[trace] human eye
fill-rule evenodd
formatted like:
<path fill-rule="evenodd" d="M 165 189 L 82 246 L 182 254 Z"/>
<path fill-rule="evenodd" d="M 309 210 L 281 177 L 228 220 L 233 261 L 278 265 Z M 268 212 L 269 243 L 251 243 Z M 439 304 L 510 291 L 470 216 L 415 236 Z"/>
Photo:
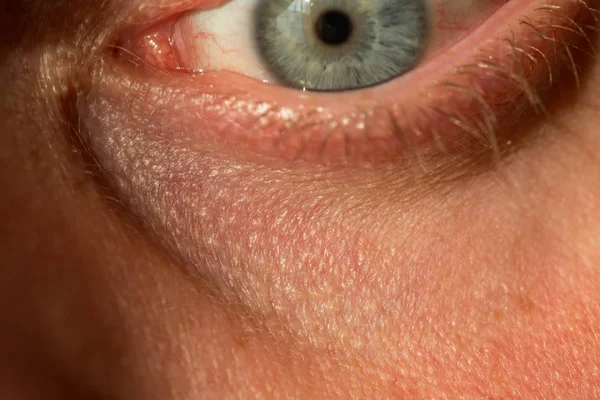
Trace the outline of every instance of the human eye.
<path fill-rule="evenodd" d="M 197 131 L 199 126 L 207 142 L 245 150 L 253 156 L 290 159 L 315 159 L 325 163 L 396 160 L 415 150 L 447 154 L 477 145 L 498 152 L 511 138 L 502 136 L 532 114 L 543 115 L 545 98 L 559 79 L 579 79 L 579 60 L 589 53 L 590 35 L 598 14 L 592 1 L 576 0 L 530 1 L 392 0 L 368 1 L 234 0 L 227 2 L 195 2 L 171 10 L 163 5 L 153 17 L 147 15 L 123 31 L 112 54 L 146 68 L 138 68 L 131 75 L 170 92 L 177 106 L 183 131 Z M 162 100 L 153 106 L 153 116 L 167 111 Z M 115 61 L 104 72 L 124 71 Z"/>
<path fill-rule="evenodd" d="M 414 0 L 348 1 L 338 0 L 314 1 L 300 0 L 288 1 L 235 0 L 213 9 L 202 9 L 188 13 L 174 23 L 170 32 L 173 57 L 172 64 L 162 66 L 199 72 L 227 70 L 268 82 L 295 87 L 302 90 L 329 91 L 355 89 L 376 85 L 402 75 L 459 37 L 500 6 L 500 2 L 480 1 Z M 139 51 L 160 65 L 162 61 L 151 57 L 157 46 L 147 42 L 154 40 L 156 32 L 141 38 L 149 52 Z"/>
<path fill-rule="evenodd" d="M 375 85 L 393 78 L 411 69 L 423 52 L 429 29 L 427 6 L 422 0 L 380 1 L 347 1 L 339 0 L 313 1 L 300 0 L 288 1 L 235 0 L 215 9 L 193 12 L 182 18 L 174 27 L 178 37 L 173 47 L 182 68 L 197 71 L 226 70 L 250 76 L 265 82 L 273 82 L 305 90 L 328 91 L 355 89 Z"/>

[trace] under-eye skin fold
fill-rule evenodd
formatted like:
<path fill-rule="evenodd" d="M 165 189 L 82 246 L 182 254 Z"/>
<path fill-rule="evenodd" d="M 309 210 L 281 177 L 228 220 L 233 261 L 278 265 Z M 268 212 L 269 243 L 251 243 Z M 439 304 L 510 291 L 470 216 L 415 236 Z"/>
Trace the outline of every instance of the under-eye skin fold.
<path fill-rule="evenodd" d="M 174 10 L 170 17 L 164 8 L 152 20 L 146 13 L 137 23 L 125 25 L 99 67 L 91 92 L 107 99 L 127 97 L 127 103 L 147 110 L 152 127 L 176 120 L 177 131 L 169 135 L 186 137 L 192 141 L 254 159 L 313 161 L 326 164 L 377 163 L 402 159 L 417 154 L 444 155 L 476 147 L 498 153 L 510 141 L 510 135 L 526 119 L 542 117 L 554 85 L 567 79 L 577 82 L 584 62 L 595 55 L 591 43 L 600 17 L 598 0 L 513 0 L 468 2 L 477 13 L 464 15 L 461 2 L 438 0 L 389 0 L 346 2 L 339 0 L 313 1 L 309 12 L 295 12 L 307 3 L 285 0 L 234 0 L 218 4 L 190 1 L 190 8 Z M 140 96 L 139 85 L 154 96 Z"/>

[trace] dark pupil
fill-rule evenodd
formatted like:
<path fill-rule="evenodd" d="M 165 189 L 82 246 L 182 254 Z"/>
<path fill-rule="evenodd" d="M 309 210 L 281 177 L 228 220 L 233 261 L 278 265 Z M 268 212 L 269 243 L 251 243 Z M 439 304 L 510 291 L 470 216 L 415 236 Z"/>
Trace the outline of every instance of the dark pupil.
<path fill-rule="evenodd" d="M 344 43 L 350 36 L 352 32 L 352 25 L 348 16 L 341 12 L 337 11 L 329 11 L 322 14 L 318 19 L 315 26 L 316 32 L 320 40 L 327 44 L 336 45 Z"/>

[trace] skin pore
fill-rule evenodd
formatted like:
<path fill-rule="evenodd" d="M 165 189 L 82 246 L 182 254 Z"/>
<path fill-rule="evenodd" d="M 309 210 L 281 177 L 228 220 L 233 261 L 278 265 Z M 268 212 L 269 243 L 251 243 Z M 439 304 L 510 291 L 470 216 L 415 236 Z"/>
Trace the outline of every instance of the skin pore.
<path fill-rule="evenodd" d="M 564 53 L 560 61 L 565 67 L 552 88 L 542 88 L 546 113 L 516 120 L 494 133 L 501 145 L 497 152 L 472 145 L 431 158 L 415 144 L 403 157 L 375 162 L 323 162 L 273 157 L 256 137 L 235 141 L 197 129 L 200 120 L 189 120 L 191 93 L 204 91 L 187 77 L 160 78 L 137 71 L 133 77 L 102 57 L 127 8 L 139 3 L 128 0 L 49 1 L 22 0 L 0 10 L 0 24 L 12 27 L 0 41 L 0 168 L 0 324 L 0 395 L 8 399 L 398 398 L 594 398 L 600 395 L 600 145 L 597 135 L 600 122 L 600 66 L 594 52 L 600 45 L 593 16 L 577 23 L 589 39 L 577 44 L 582 54 Z M 151 0 L 144 9 L 154 18 L 154 9 L 191 6 L 186 0 Z M 201 112 L 211 108 L 210 98 L 194 97 Z M 590 1 L 591 16 L 600 5 Z"/>

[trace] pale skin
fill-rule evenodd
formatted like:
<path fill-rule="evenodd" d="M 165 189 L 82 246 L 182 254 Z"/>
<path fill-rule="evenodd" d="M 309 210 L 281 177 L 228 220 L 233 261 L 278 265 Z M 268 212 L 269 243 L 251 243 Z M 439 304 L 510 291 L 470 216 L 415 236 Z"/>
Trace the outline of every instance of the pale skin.
<path fill-rule="evenodd" d="M 80 143 L 72 113 L 81 117 L 99 94 L 93 90 L 80 97 L 88 69 L 78 50 L 96 26 L 90 22 L 75 30 L 82 19 L 106 24 L 102 11 L 119 1 L 45 2 L 32 0 L 19 2 L 0 14 L 1 25 L 15 27 L 0 40 L 0 191 L 0 397 L 9 399 L 398 398 L 595 398 L 600 396 L 600 64 L 594 56 L 580 66 L 580 91 L 570 79 L 546 103 L 548 114 L 522 126 L 518 148 L 487 164 L 451 164 L 455 171 L 425 173 L 412 161 L 400 168 L 339 168 L 260 162 L 242 152 L 224 152 L 217 146 L 201 159 L 188 156 L 186 142 L 178 165 L 192 163 L 183 176 L 190 180 L 153 187 L 155 170 L 114 161 L 121 158 L 95 154 L 100 166 L 91 163 L 85 136 Z M 132 106 L 124 119 L 100 106 L 89 112 L 104 121 L 92 134 L 127 131 L 150 118 Z M 135 146 L 123 145 L 122 159 L 152 158 L 154 141 L 143 133 Z M 600 41 L 591 35 L 597 50 Z"/>

